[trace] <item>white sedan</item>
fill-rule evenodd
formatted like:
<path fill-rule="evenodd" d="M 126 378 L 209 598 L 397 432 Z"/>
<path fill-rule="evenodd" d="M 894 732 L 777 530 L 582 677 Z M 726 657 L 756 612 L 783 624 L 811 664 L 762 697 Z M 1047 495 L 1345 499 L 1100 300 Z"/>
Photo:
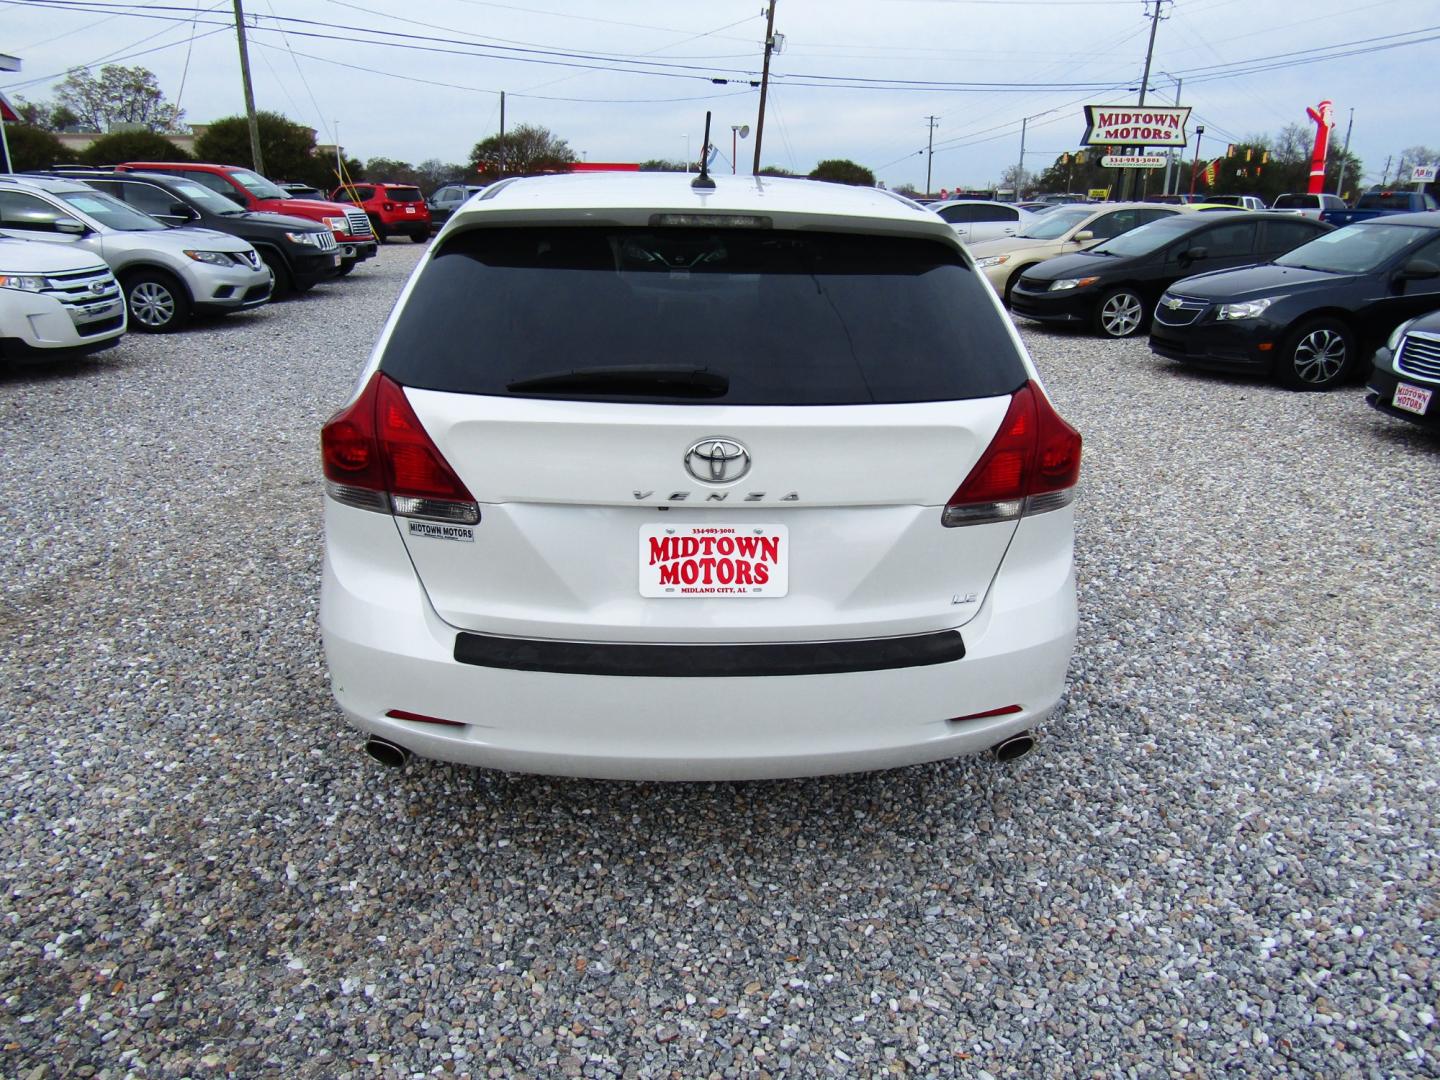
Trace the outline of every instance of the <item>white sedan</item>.
<path fill-rule="evenodd" d="M 953 200 L 928 205 L 928 209 L 942 217 L 957 233 L 966 244 L 1016 235 L 1038 216 L 1013 204 L 982 200 Z"/>

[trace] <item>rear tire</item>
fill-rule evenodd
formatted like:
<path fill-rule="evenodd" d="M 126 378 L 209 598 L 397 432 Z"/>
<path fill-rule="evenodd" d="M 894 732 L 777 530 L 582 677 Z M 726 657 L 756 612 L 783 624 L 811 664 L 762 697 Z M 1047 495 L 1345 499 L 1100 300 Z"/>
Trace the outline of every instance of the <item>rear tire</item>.
<path fill-rule="evenodd" d="M 1122 287 L 1107 292 L 1101 299 L 1095 310 L 1094 323 L 1096 330 L 1105 337 L 1120 339 L 1135 336 L 1144 328 L 1147 322 L 1144 300 L 1134 288 Z"/>
<path fill-rule="evenodd" d="M 1274 374 L 1281 386 L 1294 391 L 1328 391 L 1343 381 L 1355 365 L 1357 348 L 1353 331 L 1337 319 L 1322 318 L 1303 323 L 1287 338 L 1281 355 L 1277 358 Z"/>
<path fill-rule="evenodd" d="M 185 322 L 190 314 L 190 302 L 184 286 L 173 276 L 164 271 L 146 268 L 125 272 L 120 278 L 126 301 L 129 324 L 133 329 L 150 333 L 164 333 L 172 331 Z"/>

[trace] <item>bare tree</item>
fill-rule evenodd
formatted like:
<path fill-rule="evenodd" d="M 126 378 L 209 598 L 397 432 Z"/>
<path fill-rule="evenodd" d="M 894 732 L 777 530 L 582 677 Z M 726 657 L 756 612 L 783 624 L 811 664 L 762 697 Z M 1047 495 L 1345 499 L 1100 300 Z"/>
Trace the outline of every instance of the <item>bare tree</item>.
<path fill-rule="evenodd" d="M 171 132 L 179 129 L 184 110 L 166 102 L 154 74 L 146 68 L 109 65 L 101 69 L 98 79 L 89 69 L 79 68 L 71 70 L 55 91 L 58 103 L 68 109 L 76 120 L 97 131 L 109 131 L 117 125 L 138 125 L 153 132 Z"/>

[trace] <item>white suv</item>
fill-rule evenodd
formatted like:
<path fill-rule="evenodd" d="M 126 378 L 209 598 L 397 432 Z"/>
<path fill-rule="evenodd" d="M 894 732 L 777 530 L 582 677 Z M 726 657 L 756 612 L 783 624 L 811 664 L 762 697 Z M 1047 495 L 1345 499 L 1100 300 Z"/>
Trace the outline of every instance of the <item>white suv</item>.
<path fill-rule="evenodd" d="M 17 240 L 0 239 L 0 355 L 7 359 L 64 358 L 98 351 L 115 345 L 126 330 L 125 309 L 117 281 L 106 266 L 87 252 L 75 252 Z"/>
<path fill-rule="evenodd" d="M 938 217 L 886 192 L 806 181 L 719 177 L 709 190 L 678 174 L 596 174 L 502 181 L 466 204 L 444 228 L 403 292 L 349 403 L 322 430 L 327 548 L 319 618 L 336 699 L 377 759 L 400 765 L 410 754 L 512 770 L 607 778 L 724 779 L 797 776 L 889 767 L 993 748 L 1002 759 L 1020 755 L 1061 695 L 1076 628 L 1072 495 L 1079 474 L 1080 436 L 1053 411 L 1021 342 L 952 229 Z"/>

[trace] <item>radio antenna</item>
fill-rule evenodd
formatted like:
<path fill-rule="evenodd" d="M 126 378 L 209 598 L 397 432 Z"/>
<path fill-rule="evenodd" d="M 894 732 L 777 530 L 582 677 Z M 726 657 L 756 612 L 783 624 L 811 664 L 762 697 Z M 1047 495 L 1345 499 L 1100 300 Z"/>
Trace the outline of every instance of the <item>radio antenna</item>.
<path fill-rule="evenodd" d="M 709 142 L 711 119 L 711 112 L 707 110 L 705 120 L 705 126 L 700 163 L 700 173 L 691 183 L 692 189 L 703 190 L 715 190 L 716 182 L 708 175 Z"/>

